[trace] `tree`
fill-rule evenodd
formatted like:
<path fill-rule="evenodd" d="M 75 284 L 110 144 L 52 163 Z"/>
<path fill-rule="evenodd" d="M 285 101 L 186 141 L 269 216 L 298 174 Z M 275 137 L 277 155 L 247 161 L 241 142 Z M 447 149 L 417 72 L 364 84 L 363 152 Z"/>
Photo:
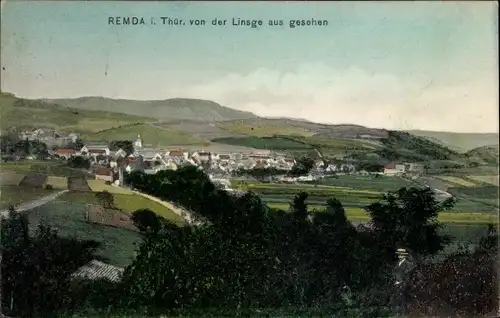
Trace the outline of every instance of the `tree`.
<path fill-rule="evenodd" d="M 2 217 L 1 242 L 2 261 L 1 265 L 2 285 L 2 303 L 4 311 L 16 316 L 33 316 L 52 315 L 59 310 L 70 305 L 72 299 L 68 298 L 71 275 L 78 268 L 94 258 L 95 251 L 100 245 L 94 241 L 81 241 L 74 238 L 62 238 L 51 228 L 40 224 L 34 233 L 30 235 L 28 219 L 25 214 L 18 213 L 11 207 L 8 217 Z"/>
<path fill-rule="evenodd" d="M 306 220 L 309 214 L 308 211 L 306 202 L 308 195 L 308 193 L 304 192 L 300 192 L 294 197 L 293 201 L 290 206 L 290 210 L 293 214 L 295 216 L 299 219 L 302 220 Z"/>
<path fill-rule="evenodd" d="M 76 142 L 72 142 L 68 143 L 67 148 L 68 148 L 79 151 L 80 150 L 84 147 L 84 144 L 82 139 L 80 138 L 78 138 L 74 141 Z"/>
<path fill-rule="evenodd" d="M 438 234 L 438 230 L 443 226 L 437 219 L 439 212 L 453 208 L 454 200 L 451 198 L 440 203 L 436 199 L 433 190 L 429 188 L 402 188 L 395 192 L 389 192 L 383 196 L 381 200 L 366 207 L 366 209 L 372 218 L 377 240 L 385 250 L 389 257 L 393 257 L 395 250 L 400 246 L 408 248 L 418 255 L 426 256 L 435 254 L 443 249 L 445 245 L 449 243 L 450 237 Z"/>
<path fill-rule="evenodd" d="M 292 168 L 289 173 L 292 176 L 298 176 L 308 174 L 312 168 L 313 168 L 315 163 L 313 159 L 307 157 L 303 157 L 298 159 Z"/>
<path fill-rule="evenodd" d="M 145 232 L 149 231 L 153 232 L 157 232 L 161 229 L 163 221 L 165 220 L 152 211 L 148 209 L 140 209 L 132 212 L 132 220 L 136 226 L 139 230 Z"/>
<path fill-rule="evenodd" d="M 87 169 L 89 169 L 91 164 L 90 163 L 89 159 L 84 158 L 80 156 L 75 156 L 67 159 L 67 165 L 72 168 Z"/>
<path fill-rule="evenodd" d="M 116 209 L 113 195 L 109 192 L 105 190 L 106 191 L 101 191 L 96 193 L 95 196 L 101 206 L 106 209 Z"/>
<path fill-rule="evenodd" d="M 134 149 L 133 142 L 129 140 L 117 140 L 109 142 L 109 146 L 110 150 L 115 151 L 119 149 L 121 149 L 125 151 L 127 155 L 127 156 L 133 153 L 134 153 Z"/>

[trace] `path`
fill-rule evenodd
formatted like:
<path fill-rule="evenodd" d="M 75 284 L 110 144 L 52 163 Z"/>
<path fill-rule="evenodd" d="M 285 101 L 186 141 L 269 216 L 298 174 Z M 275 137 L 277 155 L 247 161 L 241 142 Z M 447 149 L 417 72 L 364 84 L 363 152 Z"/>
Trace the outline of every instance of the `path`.
<path fill-rule="evenodd" d="M 22 203 L 16 206 L 16 211 L 19 212 L 23 212 L 46 204 L 49 202 L 54 200 L 61 195 L 69 191 L 67 190 L 64 190 L 57 192 L 41 198 L 28 202 Z M 0 216 L 5 217 L 9 216 L 8 215 L 8 209 L 4 209 L 0 210 Z"/>
<path fill-rule="evenodd" d="M 189 211 L 171 202 L 162 200 L 153 196 L 146 194 L 136 190 L 131 190 L 127 188 L 113 184 L 112 186 L 120 188 L 126 189 L 132 192 L 133 194 L 141 196 L 158 203 L 169 209 L 174 213 L 180 216 L 189 224 L 198 224 L 203 221 L 196 220 L 200 218 L 195 216 L 195 213 Z"/>

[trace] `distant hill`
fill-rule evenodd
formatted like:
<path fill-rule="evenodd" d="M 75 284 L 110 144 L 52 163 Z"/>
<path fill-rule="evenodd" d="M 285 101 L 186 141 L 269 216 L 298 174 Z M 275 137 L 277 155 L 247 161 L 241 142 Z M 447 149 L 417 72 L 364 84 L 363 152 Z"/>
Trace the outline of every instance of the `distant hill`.
<path fill-rule="evenodd" d="M 471 150 L 466 153 L 466 156 L 471 160 L 477 161 L 479 163 L 483 163 L 495 165 L 498 165 L 499 161 L 499 145 L 494 145 L 490 146 L 485 146 L 476 148 Z"/>
<path fill-rule="evenodd" d="M 406 132 L 408 132 L 414 135 L 424 137 L 429 139 L 435 141 L 439 142 L 446 146 L 459 151 L 465 152 L 472 149 L 479 147 L 493 145 L 498 144 L 499 140 L 499 133 L 465 133 L 443 132 L 430 131 L 416 130 L 411 130 Z"/>
<path fill-rule="evenodd" d="M 70 132 L 89 133 L 120 126 L 143 122 L 151 121 L 153 119 L 142 116 L 135 116 L 110 112 L 99 110 L 86 110 L 64 107 L 56 104 L 46 103 L 42 101 L 22 99 L 8 93 L 0 93 L 0 127 L 4 131 L 14 127 L 22 129 L 35 127 L 40 128 L 54 128 Z"/>
<path fill-rule="evenodd" d="M 266 149 L 302 151 L 338 156 L 362 156 L 368 158 L 384 158 L 388 161 L 421 161 L 434 160 L 464 162 L 492 163 L 499 156 L 490 148 L 481 149 L 477 148 L 498 143 L 498 134 L 451 133 L 415 130 L 406 132 L 366 127 L 354 124 L 331 125 L 311 122 L 302 119 L 284 118 L 261 118 L 252 113 L 229 108 L 212 101 L 196 99 L 180 98 L 147 101 L 129 100 L 121 100 L 99 97 L 86 97 L 71 99 L 51 99 L 33 100 L 21 99 L 9 94 L 2 93 L 0 100 L 3 129 L 14 126 L 50 126 L 83 133 L 90 139 L 107 139 L 133 135 L 140 130 L 148 133 L 157 144 L 166 145 L 177 145 L 177 139 L 183 139 L 181 143 L 198 144 L 208 141 L 229 145 Z M 475 150 L 465 154 L 470 148 Z"/>
<path fill-rule="evenodd" d="M 238 119 L 257 118 L 253 113 L 235 110 L 221 105 L 212 101 L 198 99 L 176 98 L 161 100 L 142 101 L 136 100 L 113 99 L 100 97 L 82 97 L 74 99 L 47 99 L 42 101 L 50 103 L 55 103 L 63 106 L 87 110 L 100 110 L 140 116 L 146 115 L 154 118 L 159 121 L 164 120 L 180 119 L 195 120 L 212 122 Z"/>

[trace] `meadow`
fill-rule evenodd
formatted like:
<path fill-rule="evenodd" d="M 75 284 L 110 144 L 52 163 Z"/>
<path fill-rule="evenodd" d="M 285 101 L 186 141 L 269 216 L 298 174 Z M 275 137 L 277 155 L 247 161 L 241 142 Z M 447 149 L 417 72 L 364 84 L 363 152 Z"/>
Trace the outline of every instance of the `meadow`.
<path fill-rule="evenodd" d="M 47 190 L 43 188 L 39 188 L 26 186 L 22 186 L 2 185 L 0 188 L 0 208 L 6 208 L 10 205 L 17 205 L 26 202 L 32 201 L 38 199 L 56 192 L 56 190 Z"/>
<path fill-rule="evenodd" d="M 83 172 L 76 169 L 72 169 L 66 166 L 65 162 L 48 161 L 26 160 L 16 162 L 2 162 L 0 165 L 0 171 L 3 172 L 11 171 L 16 172 L 22 174 L 33 172 L 42 173 L 48 175 L 61 177 L 78 176 L 84 175 Z"/>
<path fill-rule="evenodd" d="M 231 123 L 219 123 L 217 127 L 234 133 L 259 137 L 271 137 L 275 135 L 286 135 L 307 136 L 311 136 L 315 133 L 308 130 L 302 128 L 284 124 L 271 125 L 263 123 L 250 124 L 230 122 Z"/>
<path fill-rule="evenodd" d="M 104 130 L 92 134 L 88 134 L 83 137 L 85 140 L 92 141 L 132 140 L 135 140 L 139 134 L 144 141 L 144 142 L 153 147 L 165 147 L 177 145 L 204 145 L 206 142 L 196 137 L 189 134 L 161 127 L 142 124 L 137 125 L 130 125 Z"/>
<path fill-rule="evenodd" d="M 68 237 L 75 237 L 82 239 L 96 240 L 102 244 L 96 255 L 104 261 L 114 265 L 123 267 L 128 265 L 135 258 L 135 250 L 141 239 L 141 234 L 130 230 L 89 223 L 86 218 L 87 205 L 79 202 L 63 200 L 58 199 L 47 204 L 25 212 L 30 222 L 30 229 L 34 231 L 39 223 L 52 226 L 60 235 Z"/>
<path fill-rule="evenodd" d="M 140 209 L 150 209 L 160 216 L 180 226 L 184 224 L 184 219 L 167 208 L 160 204 L 138 195 L 133 194 L 113 193 L 113 196 L 116 207 L 126 213 L 131 213 Z M 63 201 L 72 202 L 89 205 L 90 204 L 98 205 L 99 203 L 95 196 L 95 192 L 70 191 L 60 196 L 57 200 Z"/>

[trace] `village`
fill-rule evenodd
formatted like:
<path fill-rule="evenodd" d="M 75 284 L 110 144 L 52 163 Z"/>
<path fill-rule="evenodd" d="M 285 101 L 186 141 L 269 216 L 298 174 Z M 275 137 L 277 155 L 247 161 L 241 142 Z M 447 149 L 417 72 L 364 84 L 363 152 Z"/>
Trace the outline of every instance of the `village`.
<path fill-rule="evenodd" d="M 193 165 L 205 170 L 211 177 L 213 181 L 223 185 L 229 184 L 229 180 L 235 171 L 257 169 L 274 169 L 280 171 L 290 171 L 296 163 L 296 159 L 284 153 L 274 152 L 267 150 L 254 150 L 245 152 L 239 151 L 215 151 L 202 148 L 195 150 L 171 149 L 157 149 L 146 144 L 139 134 L 133 144 L 134 152 L 129 154 L 123 149 L 111 150 L 107 143 L 85 143 L 80 150 L 58 147 L 49 151 L 49 155 L 64 159 L 80 156 L 90 160 L 91 170 L 95 178 L 115 183 L 119 186 L 122 181 L 123 172 L 141 171 L 147 174 L 155 174 L 163 170 L 174 170 L 186 165 Z M 293 177 L 284 175 L 272 177 L 272 180 L 289 183 L 299 181 L 312 181 L 333 174 L 366 174 L 366 171 L 358 171 L 355 164 L 349 161 L 332 163 L 328 163 L 323 160 L 317 159 L 308 175 Z M 404 175 L 413 177 L 424 173 L 423 165 L 413 163 L 389 164 L 379 173 L 389 176 Z M 77 138 L 77 136 L 69 134 L 67 138 Z"/>

